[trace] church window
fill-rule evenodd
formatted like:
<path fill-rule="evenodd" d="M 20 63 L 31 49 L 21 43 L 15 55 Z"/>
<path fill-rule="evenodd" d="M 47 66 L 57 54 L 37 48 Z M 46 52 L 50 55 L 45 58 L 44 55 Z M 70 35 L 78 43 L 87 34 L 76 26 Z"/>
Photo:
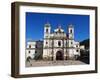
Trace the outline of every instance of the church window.
<path fill-rule="evenodd" d="M 37 48 L 37 45 L 34 46 Z"/>
<path fill-rule="evenodd" d="M 45 43 L 48 44 L 48 42 Z"/>
<path fill-rule="evenodd" d="M 37 53 L 37 51 L 34 52 Z"/>
<path fill-rule="evenodd" d="M 78 47 L 78 45 L 75 46 Z"/>
<path fill-rule="evenodd" d="M 70 43 L 73 44 L 73 42 Z"/>
<path fill-rule="evenodd" d="M 46 29 L 46 33 L 48 33 L 48 29 Z"/>
<path fill-rule="evenodd" d="M 30 53 L 30 52 L 31 51 L 27 52 Z"/>
<path fill-rule="evenodd" d="M 58 46 L 61 46 L 61 41 L 58 41 Z"/>
<path fill-rule="evenodd" d="M 78 50 L 75 51 L 78 52 Z"/>
<path fill-rule="evenodd" d="M 31 45 L 29 45 L 29 48 L 31 48 Z"/>
<path fill-rule="evenodd" d="M 70 30 L 70 33 L 72 33 L 72 30 Z"/>
<path fill-rule="evenodd" d="M 67 39 L 69 37 L 68 33 L 67 35 Z"/>

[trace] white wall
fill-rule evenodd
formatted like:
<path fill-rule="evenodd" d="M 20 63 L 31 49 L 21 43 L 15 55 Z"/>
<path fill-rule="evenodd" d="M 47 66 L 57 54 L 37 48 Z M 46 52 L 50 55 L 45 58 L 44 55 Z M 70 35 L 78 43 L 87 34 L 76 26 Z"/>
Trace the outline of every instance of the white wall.
<path fill-rule="evenodd" d="M 31 48 L 29 47 L 30 45 L 32 49 L 33 48 L 35 48 L 36 44 L 35 40 L 34 43 L 32 40 L 31 42 L 27 42 L 27 48 Z"/>
<path fill-rule="evenodd" d="M 11 77 L 10 77 L 11 60 L 10 61 L 11 57 L 11 2 L 14 1 L 16 0 L 14 0 L 1 0 L 0 3 L 0 80 L 17 80 L 15 79 Z M 19 80 L 100 80 L 100 61 L 99 63 L 100 59 L 100 54 L 98 54 L 98 59 L 99 57 L 98 61 L 99 73 L 97 74 L 87 74 L 73 75 L 57 76 L 50 77 L 46 77 L 30 78 L 26 78 L 16 79 Z M 37 2 L 46 3 L 50 2 L 48 3 L 64 4 L 74 4 L 72 5 L 76 4 L 81 5 L 98 6 L 99 10 L 98 14 L 100 14 L 100 0 L 17 0 L 15 1 L 32 1 Z M 100 22 L 100 18 L 100 16 L 98 16 L 98 19 L 99 21 L 97 21 Z M 100 37 L 98 37 L 99 41 L 98 44 L 100 44 Z M 99 35 L 100 33 L 100 27 L 99 28 L 98 29 Z M 100 26 L 100 24 L 100 23 L 99 23 L 98 24 L 99 27 Z M 97 46 L 100 47 L 100 45 Z M 99 51 L 100 53 L 100 48 Z"/>
<path fill-rule="evenodd" d="M 25 54 L 27 60 L 27 57 L 31 57 L 33 60 L 35 56 L 35 49 L 27 49 L 26 52 L 26 56 Z M 29 52 L 30 50 L 30 54 Z"/>

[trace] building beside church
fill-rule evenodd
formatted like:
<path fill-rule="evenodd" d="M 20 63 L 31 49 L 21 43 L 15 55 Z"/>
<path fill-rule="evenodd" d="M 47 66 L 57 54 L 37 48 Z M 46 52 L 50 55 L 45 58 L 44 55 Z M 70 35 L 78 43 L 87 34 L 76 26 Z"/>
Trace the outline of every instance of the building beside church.
<path fill-rule="evenodd" d="M 29 40 L 27 43 L 26 48 L 26 59 L 33 59 L 37 60 L 38 59 L 42 59 L 43 51 L 43 41 L 38 40 L 38 41 Z"/>
<path fill-rule="evenodd" d="M 51 60 L 64 60 L 76 58 L 79 56 L 80 56 L 80 46 L 78 41 L 75 41 L 74 36 L 74 26 L 70 24 L 70 25 L 67 26 L 66 32 L 62 29 L 60 25 L 52 32 L 51 33 L 51 28 L 52 28 L 50 24 L 48 23 L 44 25 L 44 34 L 43 41 L 28 41 L 26 47 L 26 58 L 31 57 L 29 58 L 36 59 Z"/>

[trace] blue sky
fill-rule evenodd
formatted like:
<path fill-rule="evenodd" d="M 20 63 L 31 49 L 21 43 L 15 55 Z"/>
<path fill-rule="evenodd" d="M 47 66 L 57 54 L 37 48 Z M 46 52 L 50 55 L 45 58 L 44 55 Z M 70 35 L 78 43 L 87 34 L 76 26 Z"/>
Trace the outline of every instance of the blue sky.
<path fill-rule="evenodd" d="M 67 30 L 67 28 L 69 24 L 73 24 L 74 25 L 74 29 L 75 33 L 74 32 L 76 42 L 77 41 L 81 41 L 86 39 L 89 38 L 89 25 L 90 27 L 89 22 L 90 22 L 89 15 L 80 15 L 64 14 L 58 14 L 44 13 L 40 13 L 26 12 L 26 40 L 31 40 L 29 39 L 34 40 L 38 40 L 43 39 L 44 31 L 44 26 L 48 21 L 51 25 L 51 32 L 53 32 L 55 28 L 56 29 L 58 26 L 59 25 L 63 26 L 60 28 L 64 29 L 65 32 L 69 32 Z"/>

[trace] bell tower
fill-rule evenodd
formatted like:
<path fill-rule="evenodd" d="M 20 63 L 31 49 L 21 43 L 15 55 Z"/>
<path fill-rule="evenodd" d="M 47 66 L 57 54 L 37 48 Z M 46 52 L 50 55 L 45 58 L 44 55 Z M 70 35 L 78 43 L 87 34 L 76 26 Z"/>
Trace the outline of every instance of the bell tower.
<path fill-rule="evenodd" d="M 69 59 L 73 59 L 74 57 L 74 27 L 71 23 L 69 26 L 68 24 L 68 48 L 70 49 L 67 50 L 68 52 Z"/>
<path fill-rule="evenodd" d="M 72 24 L 71 23 L 68 27 L 68 29 L 69 39 L 74 39 L 74 28 Z"/>
<path fill-rule="evenodd" d="M 68 33 L 69 45 L 68 47 L 74 47 L 74 28 L 72 24 L 68 25 Z"/>
<path fill-rule="evenodd" d="M 44 26 L 44 36 L 43 49 L 44 47 L 43 52 L 43 59 L 48 59 L 48 57 L 50 53 L 49 49 L 50 45 L 50 39 L 51 31 L 51 27 L 49 23 L 47 22 Z"/>
<path fill-rule="evenodd" d="M 46 23 L 44 26 L 44 38 L 50 38 L 51 27 L 49 23 Z"/>

